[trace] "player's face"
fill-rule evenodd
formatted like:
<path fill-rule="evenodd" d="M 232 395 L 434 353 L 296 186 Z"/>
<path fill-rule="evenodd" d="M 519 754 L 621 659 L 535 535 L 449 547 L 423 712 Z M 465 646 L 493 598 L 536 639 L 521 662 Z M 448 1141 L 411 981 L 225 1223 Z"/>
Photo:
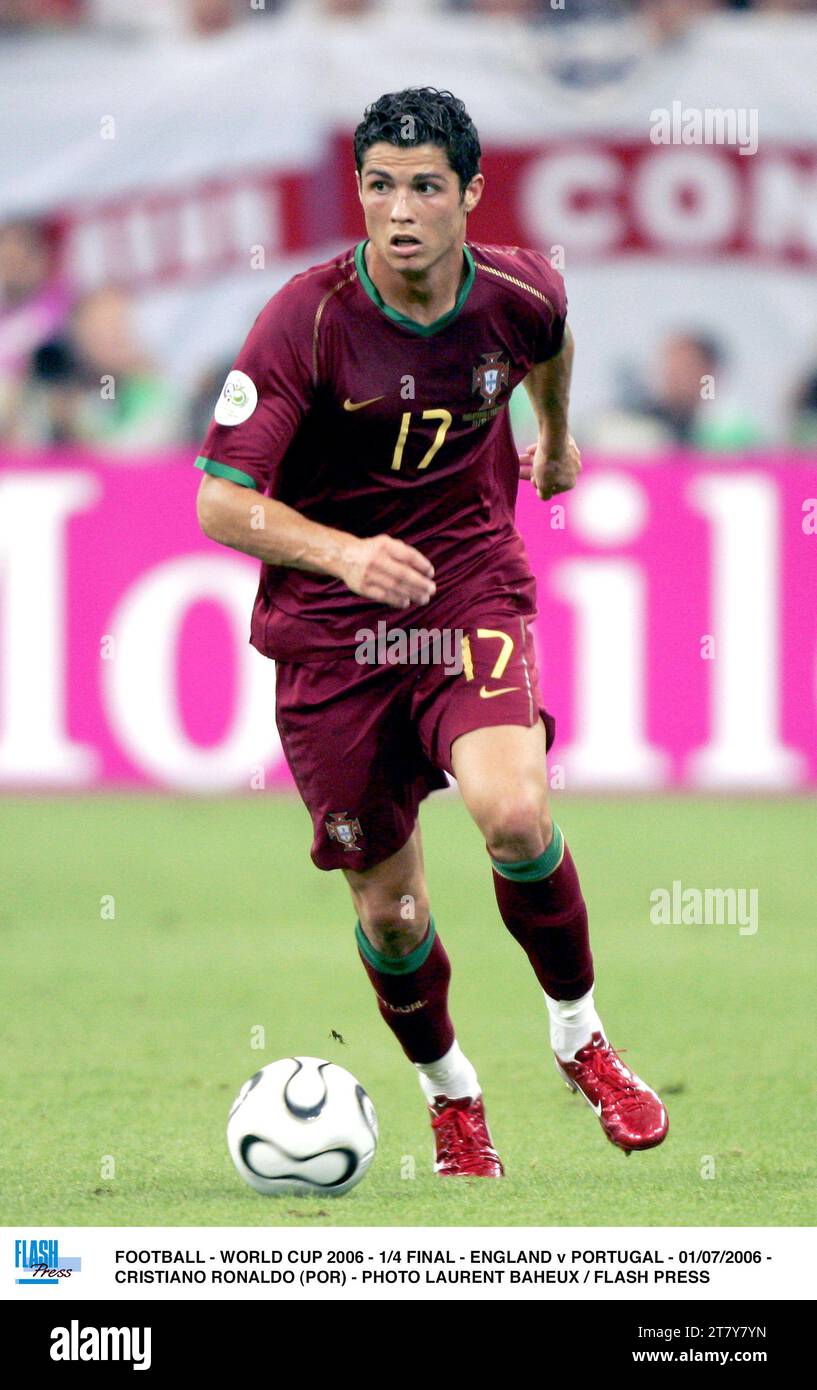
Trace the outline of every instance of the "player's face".
<path fill-rule="evenodd" d="M 380 142 L 367 149 L 358 179 L 358 189 L 365 216 L 367 234 L 378 254 L 392 269 L 405 274 L 424 274 L 454 247 L 459 251 L 465 237 L 466 217 L 479 201 L 484 180 L 481 174 L 476 175 L 461 195 L 459 178 L 450 166 L 444 149 L 430 144 L 401 149 L 386 142 Z"/>

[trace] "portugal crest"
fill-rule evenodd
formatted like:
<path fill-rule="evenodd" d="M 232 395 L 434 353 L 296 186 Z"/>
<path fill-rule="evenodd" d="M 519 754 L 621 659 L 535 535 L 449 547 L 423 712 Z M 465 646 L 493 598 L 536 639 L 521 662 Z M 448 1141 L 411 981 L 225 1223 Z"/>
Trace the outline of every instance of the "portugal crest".
<path fill-rule="evenodd" d="M 500 352 L 482 354 L 484 361 L 472 371 L 472 391 L 479 391 L 486 406 L 493 405 L 503 386 L 507 386 L 509 381 L 509 362 L 500 360 Z"/>
<path fill-rule="evenodd" d="M 325 823 L 330 839 L 338 841 L 346 851 L 360 851 L 360 847 L 356 842 L 358 837 L 362 837 L 359 819 L 350 818 L 347 812 L 340 813 L 331 813 Z"/>

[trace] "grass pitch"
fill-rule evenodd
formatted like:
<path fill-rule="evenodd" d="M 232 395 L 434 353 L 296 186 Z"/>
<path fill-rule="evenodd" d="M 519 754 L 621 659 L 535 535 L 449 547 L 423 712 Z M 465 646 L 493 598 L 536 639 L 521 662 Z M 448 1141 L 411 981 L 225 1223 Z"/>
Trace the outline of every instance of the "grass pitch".
<path fill-rule="evenodd" d="M 548 1049 L 545 1008 L 527 960 L 499 921 L 482 839 L 456 797 L 434 796 L 423 808 L 424 843 L 435 920 L 454 966 L 450 1005 L 460 1041 L 479 1069 L 492 1131 L 508 1172 L 504 1182 L 439 1180 L 431 1172 L 431 1135 L 416 1077 L 381 1020 L 354 946 L 352 904 L 340 873 L 322 874 L 308 861 L 309 817 L 296 799 L 262 795 L 236 800 L 22 798 L 0 802 L 0 938 L 4 963 L 0 1016 L 4 1057 L 1 1221 L 15 1225 L 432 1226 L 808 1225 L 817 1219 L 809 1038 L 814 992 L 806 965 L 813 950 L 814 801 L 560 798 L 555 812 L 575 855 L 590 911 L 599 1008 L 612 1041 L 667 1101 L 670 1135 L 661 1149 L 627 1158 L 607 1142 L 589 1108 L 558 1081 Z M 228 1106 L 244 1080 L 263 1064 L 296 1051 L 335 1059 L 358 1076 L 376 1103 L 382 1136 L 376 1161 L 363 1183 L 344 1198 L 264 1199 L 241 1182 L 228 1156 L 224 1134 Z M 650 892 L 677 880 L 685 887 L 758 888 L 759 930 L 742 936 L 736 926 L 654 926 L 650 920 Z M 266 1031 L 263 1051 L 251 1047 L 259 1025 Z"/>

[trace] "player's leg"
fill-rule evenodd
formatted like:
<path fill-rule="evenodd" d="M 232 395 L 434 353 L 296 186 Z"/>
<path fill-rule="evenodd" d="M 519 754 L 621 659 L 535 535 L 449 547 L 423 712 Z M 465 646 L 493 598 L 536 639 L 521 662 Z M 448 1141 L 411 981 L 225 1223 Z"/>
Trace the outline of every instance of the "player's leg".
<path fill-rule="evenodd" d="M 423 867 L 419 823 L 404 846 L 380 863 L 364 871 L 343 868 L 357 914 L 356 935 L 359 955 L 376 993 L 381 1014 L 414 1065 L 434 1063 L 450 1051 L 455 1037 L 448 1010 L 450 963 L 431 916 Z"/>
<path fill-rule="evenodd" d="M 507 927 L 525 950 L 545 993 L 557 1066 L 570 1087 L 579 1089 L 599 1116 L 605 1133 L 623 1148 L 648 1147 L 661 1141 L 667 1129 L 666 1111 L 658 1098 L 626 1068 L 609 1045 L 595 1010 L 587 912 L 570 852 L 549 811 L 546 754 L 555 734 L 554 721 L 541 705 L 532 632 L 525 619 L 495 609 L 461 627 L 462 670 L 450 672 L 430 667 L 417 683 L 414 704 L 422 745 L 430 761 L 455 774 L 468 809 L 482 831 L 493 862 L 493 877 L 498 907 Z"/>
<path fill-rule="evenodd" d="M 285 756 L 313 822 L 312 860 L 320 869 L 344 869 L 358 913 L 356 932 L 359 953 L 377 995 L 381 1015 L 417 1069 L 425 1095 L 446 1097 L 446 1106 L 470 1106 L 473 1119 L 482 1104 L 475 1072 L 457 1046 L 447 1004 L 450 965 L 430 912 L 423 868 L 418 816 L 419 803 L 431 790 L 447 786 L 446 776 L 426 759 L 408 716 L 408 702 L 401 688 L 413 678 L 391 668 L 359 669 L 341 661 L 307 666 L 278 662 L 276 716 Z M 454 1121 L 433 1117 L 441 1172 L 479 1171 L 477 1159 L 487 1167 L 490 1155 L 473 1156 L 478 1137 L 474 1119 L 469 1154 L 463 1154 L 461 1141 L 450 1166 L 445 1166 L 445 1138 Z M 492 1173 L 502 1170 L 494 1154 Z M 457 1123 L 457 1133 L 466 1127 L 462 1117 Z"/>
<path fill-rule="evenodd" d="M 607 1137 L 627 1151 L 659 1144 L 667 1132 L 667 1114 L 658 1097 L 620 1061 L 608 1042 L 593 1002 L 593 969 L 586 908 L 574 863 L 561 831 L 550 815 L 546 766 L 546 733 L 541 719 L 532 726 L 502 725 L 470 730 L 452 742 L 451 760 L 466 807 L 482 832 L 492 861 L 496 898 L 504 923 L 526 952 L 544 992 L 550 1019 L 551 1042 L 559 1070 L 570 1087 L 581 1091 L 600 1118 Z"/>
<path fill-rule="evenodd" d="M 356 930 L 360 958 L 375 990 L 381 1015 L 417 1071 L 421 1088 L 431 1111 L 436 1150 L 436 1171 L 443 1175 L 501 1176 L 502 1169 L 488 1133 L 477 1073 L 458 1044 L 447 1007 L 451 966 L 431 916 L 424 872 L 419 822 L 405 845 L 387 859 L 365 871 L 343 868 L 359 918 Z"/>
<path fill-rule="evenodd" d="M 551 1022 L 551 1042 L 557 1055 L 570 1058 L 602 1027 L 593 1003 L 593 968 L 586 907 L 572 857 L 559 827 L 553 823 L 550 813 L 546 769 L 545 729 L 540 719 L 532 728 L 513 725 L 475 729 L 454 740 L 451 751 L 452 764 L 465 805 L 482 832 L 492 863 L 497 904 L 506 927 L 526 952 L 545 995 Z"/>

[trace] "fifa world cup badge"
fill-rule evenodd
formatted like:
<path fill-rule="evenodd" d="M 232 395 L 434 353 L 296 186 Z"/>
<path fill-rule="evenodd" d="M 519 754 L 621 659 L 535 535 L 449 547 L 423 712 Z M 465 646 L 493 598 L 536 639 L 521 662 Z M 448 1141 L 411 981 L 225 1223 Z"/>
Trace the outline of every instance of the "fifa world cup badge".
<path fill-rule="evenodd" d="M 356 842 L 358 837 L 362 837 L 359 819 L 351 819 L 346 811 L 340 813 L 331 813 L 325 823 L 330 839 L 338 841 L 346 851 L 359 851 L 360 848 Z"/>

